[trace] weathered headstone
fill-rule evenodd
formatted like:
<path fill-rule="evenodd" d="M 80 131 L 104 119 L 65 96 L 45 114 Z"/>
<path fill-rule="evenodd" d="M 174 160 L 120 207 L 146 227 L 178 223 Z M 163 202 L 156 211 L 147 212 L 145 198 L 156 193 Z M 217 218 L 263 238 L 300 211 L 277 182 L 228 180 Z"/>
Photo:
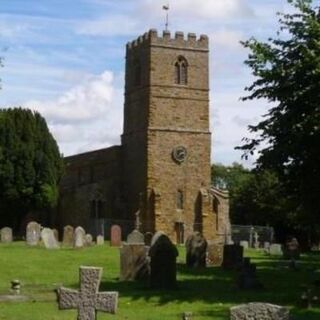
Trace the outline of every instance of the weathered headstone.
<path fill-rule="evenodd" d="M 300 257 L 300 251 L 299 244 L 296 238 L 294 237 L 293 237 L 287 241 L 284 248 L 283 257 L 286 259 L 299 259 Z"/>
<path fill-rule="evenodd" d="M 144 235 L 142 233 L 135 229 L 127 236 L 127 243 L 130 244 L 143 244 L 144 246 Z"/>
<path fill-rule="evenodd" d="M 151 232 L 146 232 L 144 236 L 145 240 L 145 245 L 150 246 L 151 244 L 152 239 L 153 235 L 153 233 Z"/>
<path fill-rule="evenodd" d="M 245 240 L 241 240 L 243 241 L 240 241 L 240 247 L 241 245 L 244 249 L 248 249 L 249 247 L 249 242 Z"/>
<path fill-rule="evenodd" d="M 235 245 L 224 245 L 223 258 L 223 267 L 226 269 L 235 269 L 241 266 L 243 261 L 243 247 L 239 245 L 233 244 Z"/>
<path fill-rule="evenodd" d="M 43 228 L 41 232 L 41 239 L 43 242 L 44 246 L 48 249 L 58 249 L 59 247 L 59 246 L 58 242 L 57 242 L 53 232 L 54 231 L 49 228 Z"/>
<path fill-rule="evenodd" d="M 112 225 L 111 230 L 110 244 L 111 246 L 115 246 L 117 247 L 121 246 L 122 240 L 122 236 L 121 227 L 118 225 Z"/>
<path fill-rule="evenodd" d="M 195 232 L 187 238 L 186 243 L 186 263 L 188 267 L 205 267 L 206 265 L 206 256 L 207 242 L 206 240 L 200 232 Z"/>
<path fill-rule="evenodd" d="M 86 235 L 85 231 L 82 227 L 78 226 L 75 230 L 74 235 L 74 247 L 77 248 L 81 248 L 85 246 L 86 242 Z"/>
<path fill-rule="evenodd" d="M 78 320 L 96 320 L 97 316 L 97 311 L 101 311 L 114 314 L 116 313 L 118 301 L 118 292 L 98 292 L 102 274 L 102 268 L 88 267 L 80 267 L 80 291 L 70 289 L 62 287 L 57 290 L 58 296 L 59 309 L 63 310 L 66 309 L 78 309 Z"/>
<path fill-rule="evenodd" d="M 250 258 L 245 257 L 244 259 L 243 257 L 243 263 L 240 272 L 238 280 L 238 285 L 240 289 L 250 290 L 251 289 L 261 289 L 264 287 L 258 279 L 256 273 L 256 265 L 250 262 Z"/>
<path fill-rule="evenodd" d="M 91 234 L 86 234 L 85 237 L 85 242 L 86 246 L 92 246 L 93 244 L 93 238 Z"/>
<path fill-rule="evenodd" d="M 259 241 L 259 236 L 257 232 L 254 232 L 254 236 L 253 234 L 254 241 L 253 246 L 255 249 L 259 249 L 260 244 Z"/>
<path fill-rule="evenodd" d="M 59 231 L 58 230 L 54 228 L 55 229 L 52 229 L 54 236 L 57 242 L 59 242 Z"/>
<path fill-rule="evenodd" d="M 149 261 L 147 254 L 149 249 L 143 244 L 130 244 L 124 243 L 120 250 L 120 280 L 129 281 L 140 280 L 144 280 L 148 278 L 150 272 Z"/>
<path fill-rule="evenodd" d="M 37 245 L 39 242 L 40 238 L 41 226 L 36 222 L 29 222 L 26 229 L 26 241 L 28 245 L 33 246 Z"/>
<path fill-rule="evenodd" d="M 5 243 L 11 243 L 13 239 L 12 230 L 12 229 L 8 227 L 5 227 L 0 230 L 0 242 Z"/>
<path fill-rule="evenodd" d="M 230 320 L 249 320 L 247 319 L 254 320 L 289 320 L 289 312 L 287 308 L 267 303 L 247 303 L 249 304 L 244 304 L 236 306 L 230 308 Z"/>
<path fill-rule="evenodd" d="M 282 249 L 282 245 L 277 243 L 273 243 L 275 244 L 271 244 L 269 250 L 270 255 L 282 255 L 283 253 Z"/>
<path fill-rule="evenodd" d="M 104 236 L 102 235 L 98 235 L 96 239 L 97 246 L 98 245 L 103 245 L 104 243 Z"/>
<path fill-rule="evenodd" d="M 66 246 L 72 246 L 74 241 L 74 228 L 72 226 L 68 225 L 63 228 L 63 245 Z"/>
<path fill-rule="evenodd" d="M 163 232 L 159 231 L 152 238 L 151 246 L 148 253 L 151 259 L 150 266 L 150 281 L 151 287 L 161 289 L 171 289 L 176 287 L 176 257 L 178 256 L 178 252 L 177 248 L 173 245 L 169 238 Z"/>
<path fill-rule="evenodd" d="M 207 247 L 207 266 L 221 266 L 223 262 L 223 249 L 224 245 L 220 243 L 209 243 Z"/>

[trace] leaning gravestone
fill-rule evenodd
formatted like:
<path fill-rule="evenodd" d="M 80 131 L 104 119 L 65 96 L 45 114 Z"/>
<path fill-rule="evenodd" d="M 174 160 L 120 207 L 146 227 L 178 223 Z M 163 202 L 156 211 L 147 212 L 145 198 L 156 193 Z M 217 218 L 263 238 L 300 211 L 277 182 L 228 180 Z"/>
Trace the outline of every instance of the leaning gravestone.
<path fill-rule="evenodd" d="M 12 233 L 12 229 L 8 227 L 5 227 L 0 230 L 0 242 L 5 243 L 11 243 L 13 239 Z"/>
<path fill-rule="evenodd" d="M 275 244 L 271 244 L 269 248 L 269 254 L 272 255 L 282 255 L 283 251 L 282 250 L 282 245 L 277 243 L 273 243 Z"/>
<path fill-rule="evenodd" d="M 78 226 L 75 230 L 74 235 L 74 247 L 77 248 L 81 248 L 85 246 L 86 242 L 86 235 L 85 231 L 82 227 Z"/>
<path fill-rule="evenodd" d="M 205 267 L 206 265 L 206 256 L 207 242 L 206 240 L 200 232 L 195 232 L 187 238 L 186 243 L 186 263 L 188 267 Z"/>
<path fill-rule="evenodd" d="M 26 241 L 28 245 L 33 246 L 38 245 L 40 239 L 41 225 L 36 222 L 29 222 L 26 229 Z"/>
<path fill-rule="evenodd" d="M 120 250 L 120 280 L 125 281 L 144 280 L 148 278 L 150 271 L 149 264 L 149 260 L 147 255 L 148 251 L 148 247 L 143 244 L 132 244 L 124 243 Z"/>
<path fill-rule="evenodd" d="M 86 246 L 92 246 L 93 244 L 93 238 L 91 234 L 86 234 L 85 237 L 85 242 Z"/>
<path fill-rule="evenodd" d="M 111 231 L 110 244 L 111 246 L 115 246 L 117 247 L 121 246 L 122 240 L 122 236 L 121 227 L 118 225 L 114 225 L 111 227 Z"/>
<path fill-rule="evenodd" d="M 127 243 L 130 244 L 143 244 L 143 246 L 145 242 L 144 239 L 144 235 L 142 233 L 135 229 L 128 235 L 127 239 Z"/>
<path fill-rule="evenodd" d="M 151 287 L 159 289 L 171 289 L 176 287 L 176 257 L 178 256 L 178 252 L 177 248 L 173 245 L 169 238 L 162 231 L 158 231 L 153 237 L 149 251 L 149 255 L 151 259 L 150 264 L 150 281 Z"/>
<path fill-rule="evenodd" d="M 96 239 L 97 246 L 98 245 L 103 245 L 104 243 L 104 236 L 102 235 L 98 235 Z"/>
<path fill-rule="evenodd" d="M 68 225 L 63 228 L 63 240 L 62 242 L 64 246 L 72 246 L 74 241 L 74 228 L 72 226 Z"/>
<path fill-rule="evenodd" d="M 59 247 L 59 245 L 54 235 L 54 231 L 49 228 L 43 228 L 41 232 L 41 238 L 45 247 L 48 249 L 58 249 Z"/>
<path fill-rule="evenodd" d="M 80 267 L 80 289 L 79 291 L 62 287 L 57 290 L 58 297 L 59 309 L 63 310 L 66 309 L 78 309 L 78 320 L 97 320 L 97 311 L 101 311 L 114 314 L 116 313 L 118 301 L 118 292 L 98 292 L 102 274 L 102 268 L 88 267 Z"/>
<path fill-rule="evenodd" d="M 230 308 L 230 320 L 285 320 L 289 320 L 289 312 L 287 308 L 267 303 L 247 303 L 249 304 L 244 304 L 233 307 Z"/>
<path fill-rule="evenodd" d="M 207 250 L 207 263 L 206 261 L 207 266 L 221 266 L 223 262 L 223 249 L 224 245 L 220 243 L 208 243 Z"/>
<path fill-rule="evenodd" d="M 239 245 L 233 244 L 235 245 L 224 245 L 223 258 L 223 267 L 226 269 L 235 269 L 241 266 L 243 261 L 243 247 Z"/>

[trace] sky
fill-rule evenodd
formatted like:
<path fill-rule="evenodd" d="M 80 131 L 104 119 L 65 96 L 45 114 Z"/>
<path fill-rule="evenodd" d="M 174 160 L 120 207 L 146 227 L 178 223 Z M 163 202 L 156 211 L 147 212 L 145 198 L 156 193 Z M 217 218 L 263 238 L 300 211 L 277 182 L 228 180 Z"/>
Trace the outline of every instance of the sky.
<path fill-rule="evenodd" d="M 123 108 L 125 45 L 150 29 L 155 27 L 160 35 L 164 28 L 165 16 L 162 6 L 169 3 L 169 29 L 173 35 L 176 31 L 191 32 L 208 35 L 210 40 L 210 127 L 212 134 L 212 162 L 228 165 L 239 162 L 249 167 L 254 163 L 254 157 L 246 161 L 242 160 L 240 151 L 234 150 L 235 146 L 241 145 L 241 139 L 249 135 L 247 126 L 258 122 L 271 106 L 265 101 L 244 102 L 239 99 L 247 94 L 243 89 L 252 83 L 253 79 L 249 68 L 243 63 L 249 52 L 241 46 L 240 41 L 254 37 L 263 41 L 276 34 L 278 27 L 276 12 L 289 12 L 293 10 L 284 0 L 97 0 L 0 0 L 0 56 L 4 58 L 3 66 L 0 70 L 1 85 L 0 96 L 0 107 L 26 107 L 40 112 L 46 119 L 50 129 L 58 143 L 61 151 L 65 156 L 106 147 L 120 143 L 123 121 Z"/>

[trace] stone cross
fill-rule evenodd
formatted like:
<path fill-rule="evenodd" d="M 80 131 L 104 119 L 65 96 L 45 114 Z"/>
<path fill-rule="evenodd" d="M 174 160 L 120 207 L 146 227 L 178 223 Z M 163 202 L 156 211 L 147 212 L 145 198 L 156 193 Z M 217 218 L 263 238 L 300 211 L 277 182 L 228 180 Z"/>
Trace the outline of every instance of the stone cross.
<path fill-rule="evenodd" d="M 118 292 L 98 292 L 102 274 L 102 268 L 92 267 L 86 267 L 82 266 L 79 271 L 80 281 L 80 290 L 78 291 L 62 287 L 58 289 L 58 295 L 59 309 L 78 309 L 78 320 L 96 320 L 97 311 L 101 311 L 114 314 L 116 313 L 118 301 Z"/>
<path fill-rule="evenodd" d="M 138 210 L 135 214 L 135 229 L 139 231 L 140 231 L 141 224 L 142 224 L 140 220 L 140 210 Z"/>

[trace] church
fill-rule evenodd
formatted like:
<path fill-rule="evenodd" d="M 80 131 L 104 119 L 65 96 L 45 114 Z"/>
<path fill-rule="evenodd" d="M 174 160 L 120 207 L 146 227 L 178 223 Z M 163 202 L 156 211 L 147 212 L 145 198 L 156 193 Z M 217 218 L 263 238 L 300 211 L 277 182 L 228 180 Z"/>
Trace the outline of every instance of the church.
<path fill-rule="evenodd" d="M 160 36 L 156 30 L 152 29 L 127 45 L 126 49 L 124 118 L 121 145 L 66 157 L 66 173 L 61 182 L 59 203 L 53 223 L 61 228 L 65 225 L 81 226 L 94 235 L 103 234 L 109 239 L 111 226 L 115 224 L 121 226 L 123 239 L 137 226 L 142 233 L 153 233 L 160 230 L 166 233 L 174 243 L 184 243 L 187 237 L 195 231 L 203 233 L 207 240 L 223 242 L 230 229 L 228 196 L 228 192 L 211 186 L 211 136 L 209 122 L 209 53 L 208 38 L 205 34 L 198 37 L 193 33 L 186 35 L 177 31 L 173 37 L 168 30 Z"/>

